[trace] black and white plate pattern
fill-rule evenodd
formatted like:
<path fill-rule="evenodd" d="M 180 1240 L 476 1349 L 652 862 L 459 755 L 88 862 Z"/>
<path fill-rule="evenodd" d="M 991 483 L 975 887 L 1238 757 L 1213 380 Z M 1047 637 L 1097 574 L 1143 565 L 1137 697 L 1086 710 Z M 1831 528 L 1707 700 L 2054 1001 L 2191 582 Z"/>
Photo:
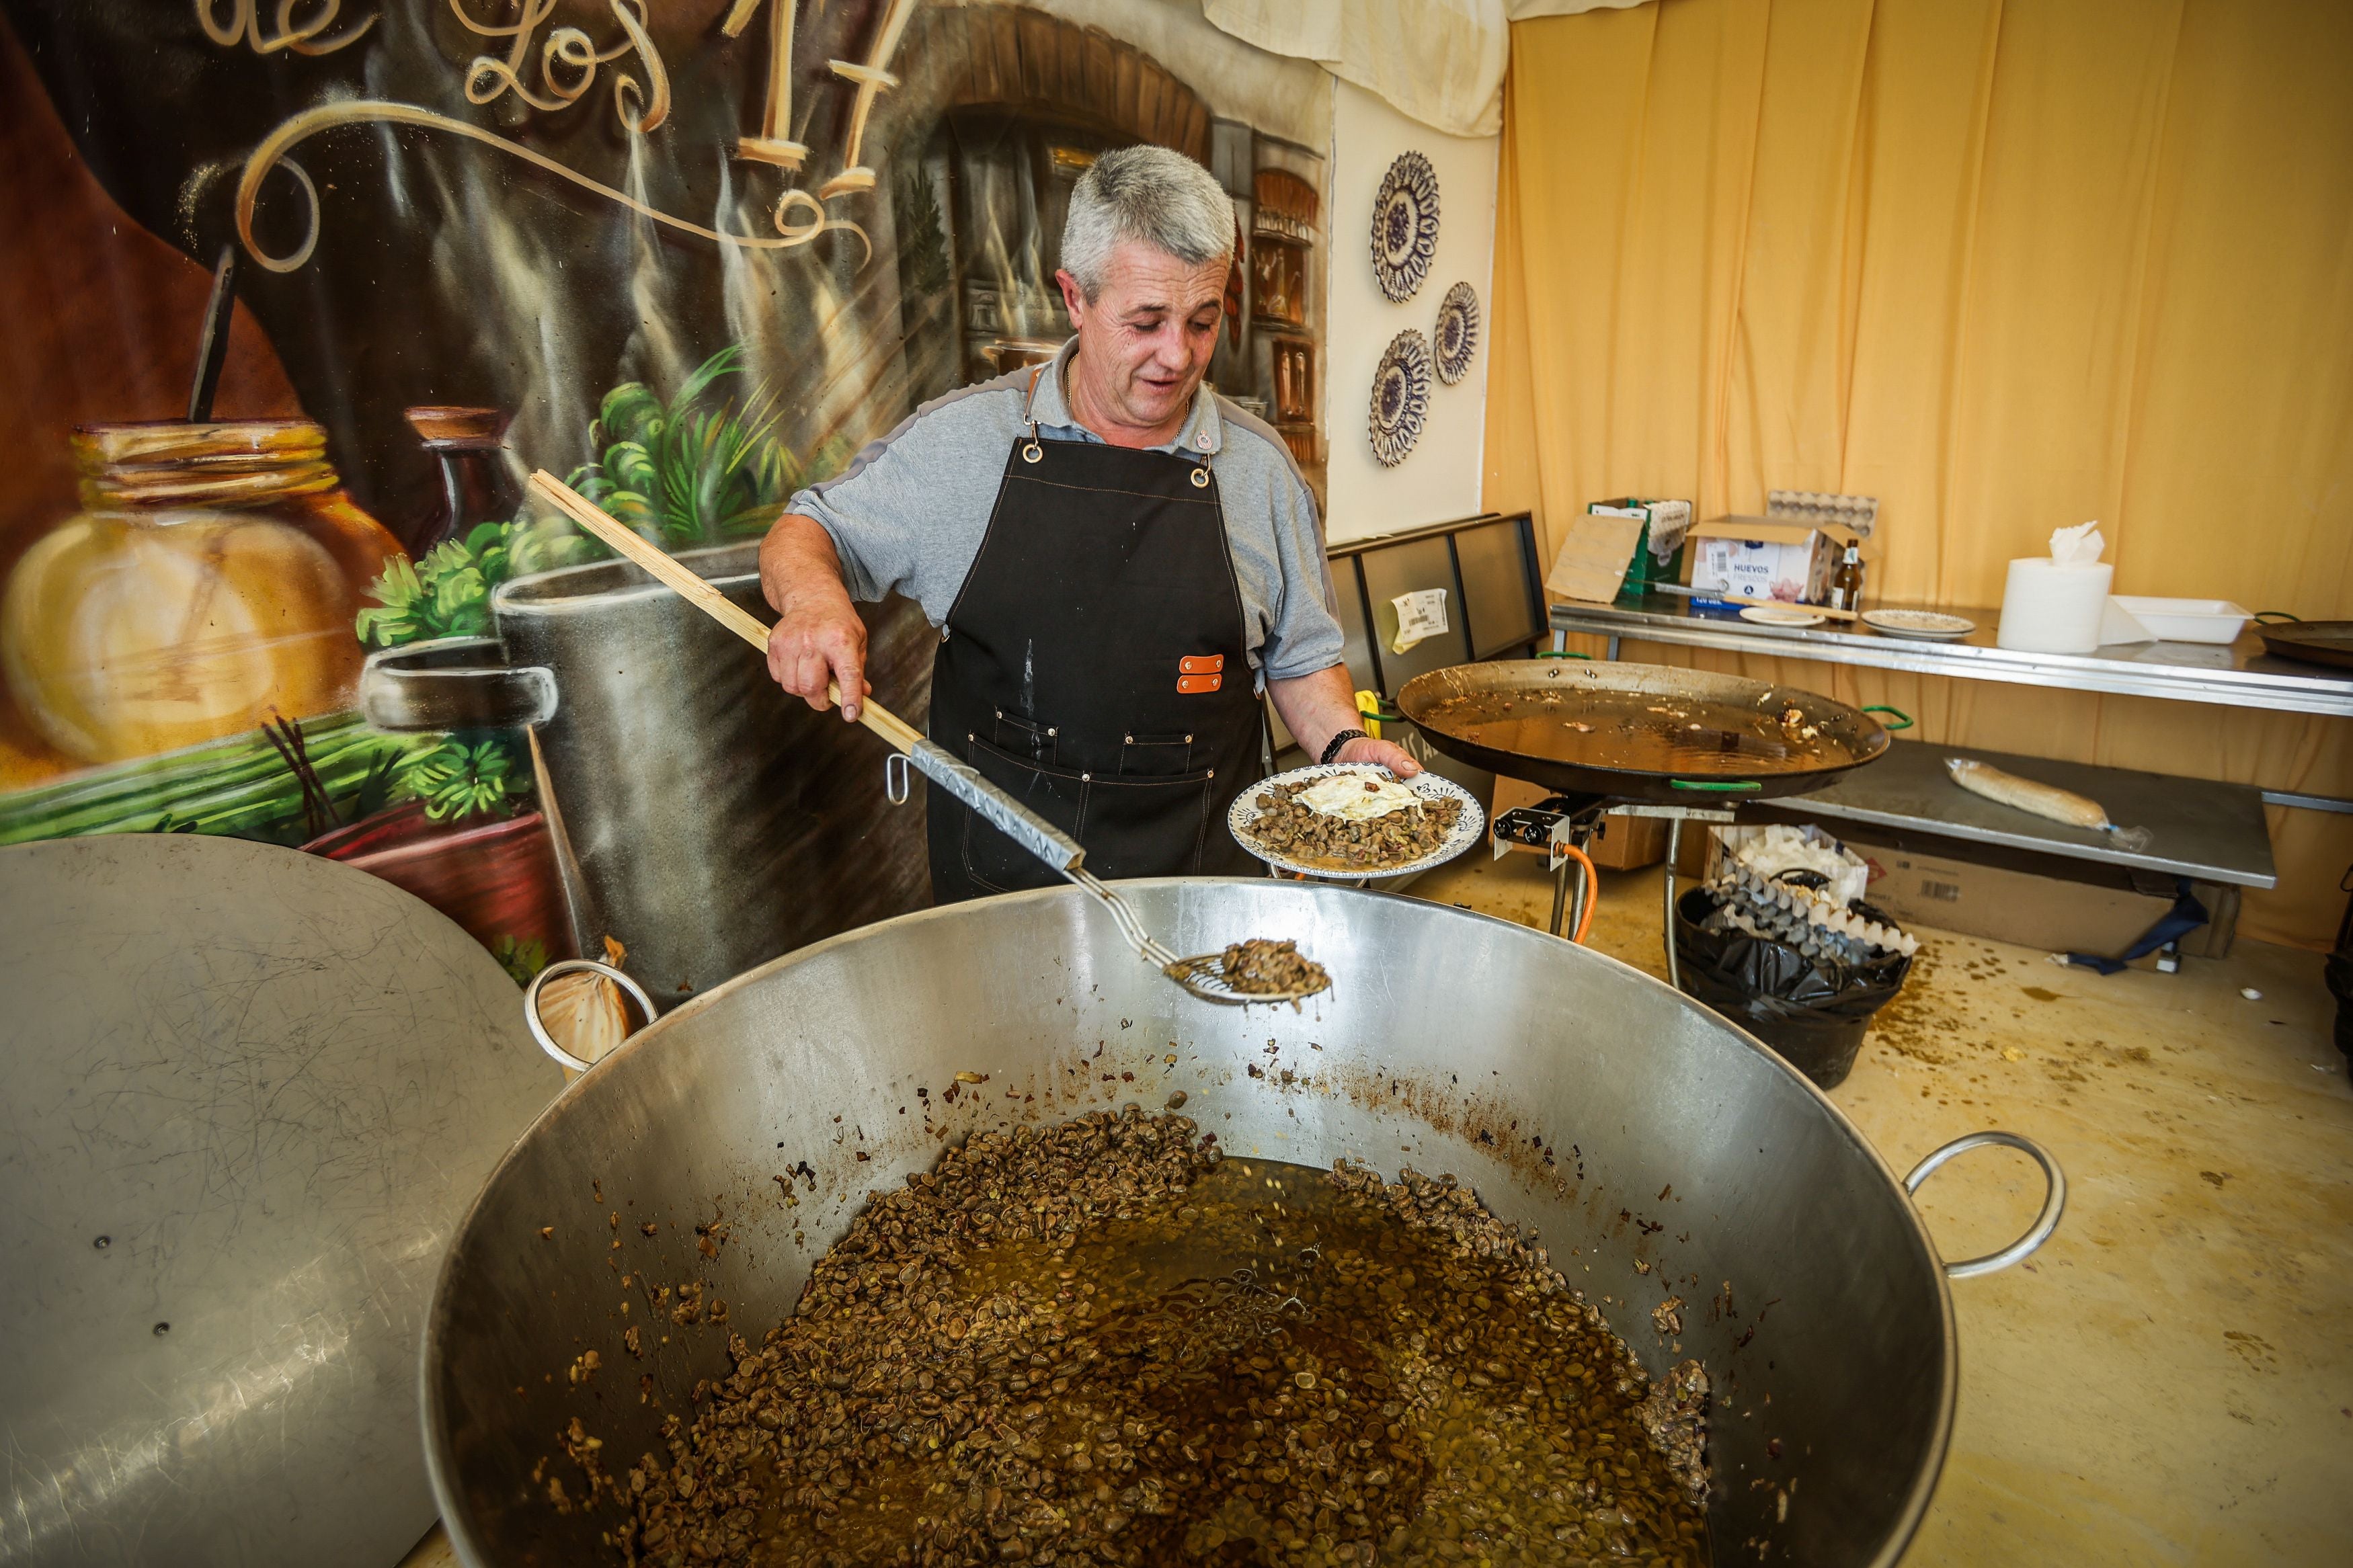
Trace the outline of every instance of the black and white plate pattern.
<path fill-rule="evenodd" d="M 1386 173 L 1374 205 L 1371 232 L 1371 255 L 1377 280 L 1387 300 L 1400 303 L 1411 298 L 1422 284 L 1431 266 L 1438 237 L 1439 191 L 1435 170 L 1424 153 L 1409 151 L 1399 155 Z"/>
<path fill-rule="evenodd" d="M 1229 809 L 1229 829 L 1243 848 L 1278 870 L 1328 879 L 1355 879 L 1398 877 L 1428 869 L 1458 857 L 1485 837 L 1485 816 L 1476 798 L 1461 785 L 1430 770 L 1401 783 L 1425 800 L 1455 799 L 1461 809 L 1451 830 L 1437 847 L 1417 859 L 1375 870 L 1313 864 L 1293 859 L 1261 845 L 1250 833 L 1260 814 L 1256 799 L 1271 785 L 1314 781 L 1336 774 L 1367 773 L 1394 778 L 1388 769 L 1373 764 L 1335 763 L 1329 764 L 1311 764 L 1277 774 L 1243 792 Z"/>
<path fill-rule="evenodd" d="M 1384 466 L 1397 466 L 1411 452 L 1422 430 L 1430 397 L 1432 365 L 1429 344 L 1420 331 L 1409 329 L 1397 334 L 1386 350 L 1375 374 L 1368 414 L 1368 432 L 1374 454 Z"/>
<path fill-rule="evenodd" d="M 1479 302 L 1468 281 L 1456 283 L 1448 290 L 1441 302 L 1433 333 L 1437 374 L 1440 381 L 1448 385 L 1457 384 L 1466 375 L 1477 346 L 1479 332 Z"/>

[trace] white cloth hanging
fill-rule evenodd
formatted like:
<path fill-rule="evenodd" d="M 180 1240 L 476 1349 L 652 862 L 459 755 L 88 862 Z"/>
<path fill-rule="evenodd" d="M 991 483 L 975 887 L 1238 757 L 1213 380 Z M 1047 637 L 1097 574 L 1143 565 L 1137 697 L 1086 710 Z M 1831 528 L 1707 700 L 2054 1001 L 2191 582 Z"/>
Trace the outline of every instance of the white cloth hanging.
<path fill-rule="evenodd" d="M 1375 93 L 1402 112 L 1451 135 L 1490 136 L 1501 132 L 1501 88 L 1508 58 L 1510 21 L 1642 4 L 1648 0 L 1203 0 L 1203 15 L 1217 28 L 1271 53 L 1315 60 L 1336 76 Z"/>

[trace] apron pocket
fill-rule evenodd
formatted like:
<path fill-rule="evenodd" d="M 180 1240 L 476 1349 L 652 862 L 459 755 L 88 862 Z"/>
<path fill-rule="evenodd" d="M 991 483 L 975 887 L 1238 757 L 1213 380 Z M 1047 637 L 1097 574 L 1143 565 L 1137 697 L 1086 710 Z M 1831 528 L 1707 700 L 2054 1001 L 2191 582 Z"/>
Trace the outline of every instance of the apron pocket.
<path fill-rule="evenodd" d="M 995 711 L 991 735 L 986 740 L 1009 759 L 1021 759 L 1050 765 L 1057 761 L 1058 729 L 1035 723 L 1018 714 L 999 710 Z"/>
<path fill-rule="evenodd" d="M 1054 747 L 1057 743 L 1057 731 L 1043 724 L 1033 724 L 1017 712 L 1007 712 L 998 707 L 985 736 L 974 736 L 974 741 L 985 741 L 1009 757 L 1023 757 L 1030 762 L 1044 762 L 1049 767 L 1055 763 Z"/>
<path fill-rule="evenodd" d="M 1195 736 L 1189 733 L 1156 735 L 1133 734 L 1124 735 L 1119 756 L 1118 775 L 1124 780 L 1165 779 L 1190 773 Z"/>
<path fill-rule="evenodd" d="M 1223 826 L 1209 821 L 1215 791 L 1212 769 L 1169 777 L 1146 779 L 1095 777 L 1087 787 L 1083 843 L 1087 848 L 1086 867 L 1103 879 L 1199 874 L 1206 835 Z"/>
<path fill-rule="evenodd" d="M 1032 812 L 1082 842 L 1091 784 L 1079 773 L 1041 764 L 976 738 L 971 742 L 970 764 Z M 958 805 L 964 817 L 963 853 L 965 872 L 977 883 L 994 892 L 1060 885 L 1061 876 L 976 814 Z"/>

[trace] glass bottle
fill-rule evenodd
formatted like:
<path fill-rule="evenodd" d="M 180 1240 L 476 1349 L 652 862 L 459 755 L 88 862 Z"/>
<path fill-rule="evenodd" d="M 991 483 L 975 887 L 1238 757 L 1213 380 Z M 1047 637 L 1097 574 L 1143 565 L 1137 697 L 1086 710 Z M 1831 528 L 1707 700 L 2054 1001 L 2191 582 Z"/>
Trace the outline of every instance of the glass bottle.
<path fill-rule="evenodd" d="M 520 487 L 499 455 L 510 417 L 499 409 L 422 405 L 405 410 L 405 417 L 439 464 L 442 487 L 433 507 L 408 531 L 404 542 L 412 555 L 420 558 L 438 544 L 450 539 L 463 540 L 478 523 L 512 519 L 520 504 Z"/>
<path fill-rule="evenodd" d="M 170 422 L 83 426 L 72 434 L 83 508 L 34 543 L 16 567 L 0 599 L 0 669 L 22 713 L 47 742 L 78 761 L 98 763 L 157 753 L 251 730 L 278 717 L 298 719 L 350 707 L 363 656 L 353 627 L 365 588 L 402 550 L 389 532 L 350 500 L 326 456 L 324 428 L 307 419 L 198 424 Z"/>
<path fill-rule="evenodd" d="M 1829 607 L 1852 613 L 1859 613 L 1863 589 L 1865 572 L 1858 543 L 1851 542 L 1846 545 L 1842 558 L 1835 567 L 1830 581 Z"/>

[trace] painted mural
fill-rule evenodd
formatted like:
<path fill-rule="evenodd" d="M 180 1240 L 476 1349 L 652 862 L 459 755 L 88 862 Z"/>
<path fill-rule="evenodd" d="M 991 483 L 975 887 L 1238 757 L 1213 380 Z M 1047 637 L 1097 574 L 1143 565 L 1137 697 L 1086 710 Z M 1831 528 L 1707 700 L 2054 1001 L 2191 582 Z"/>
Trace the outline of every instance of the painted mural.
<path fill-rule="evenodd" d="M 521 479 L 550 468 L 757 611 L 755 543 L 797 486 L 833 472 L 927 396 L 1047 357 L 1067 331 L 1051 279 L 1070 185 L 1102 151 L 1141 140 L 1179 148 L 1211 167 L 1233 195 L 1241 246 L 1213 382 L 1276 425 L 1315 478 L 1328 88 L 1314 68 L 1266 57 L 1208 27 L 1196 0 L 29 0 L 0 2 L 0 290 L 15 318 L 0 337 L 0 405 L 13 458 L 0 516 L 0 844 L 82 833 L 222 833 L 293 846 L 386 877 L 457 919 L 522 980 L 557 956 L 613 953 L 667 1002 L 802 943 L 927 902 L 921 805 L 890 806 L 875 742 L 777 694 L 745 650 L 561 521 L 522 508 Z M 935 637 L 908 604 L 871 607 L 877 694 L 920 721 Z"/>

